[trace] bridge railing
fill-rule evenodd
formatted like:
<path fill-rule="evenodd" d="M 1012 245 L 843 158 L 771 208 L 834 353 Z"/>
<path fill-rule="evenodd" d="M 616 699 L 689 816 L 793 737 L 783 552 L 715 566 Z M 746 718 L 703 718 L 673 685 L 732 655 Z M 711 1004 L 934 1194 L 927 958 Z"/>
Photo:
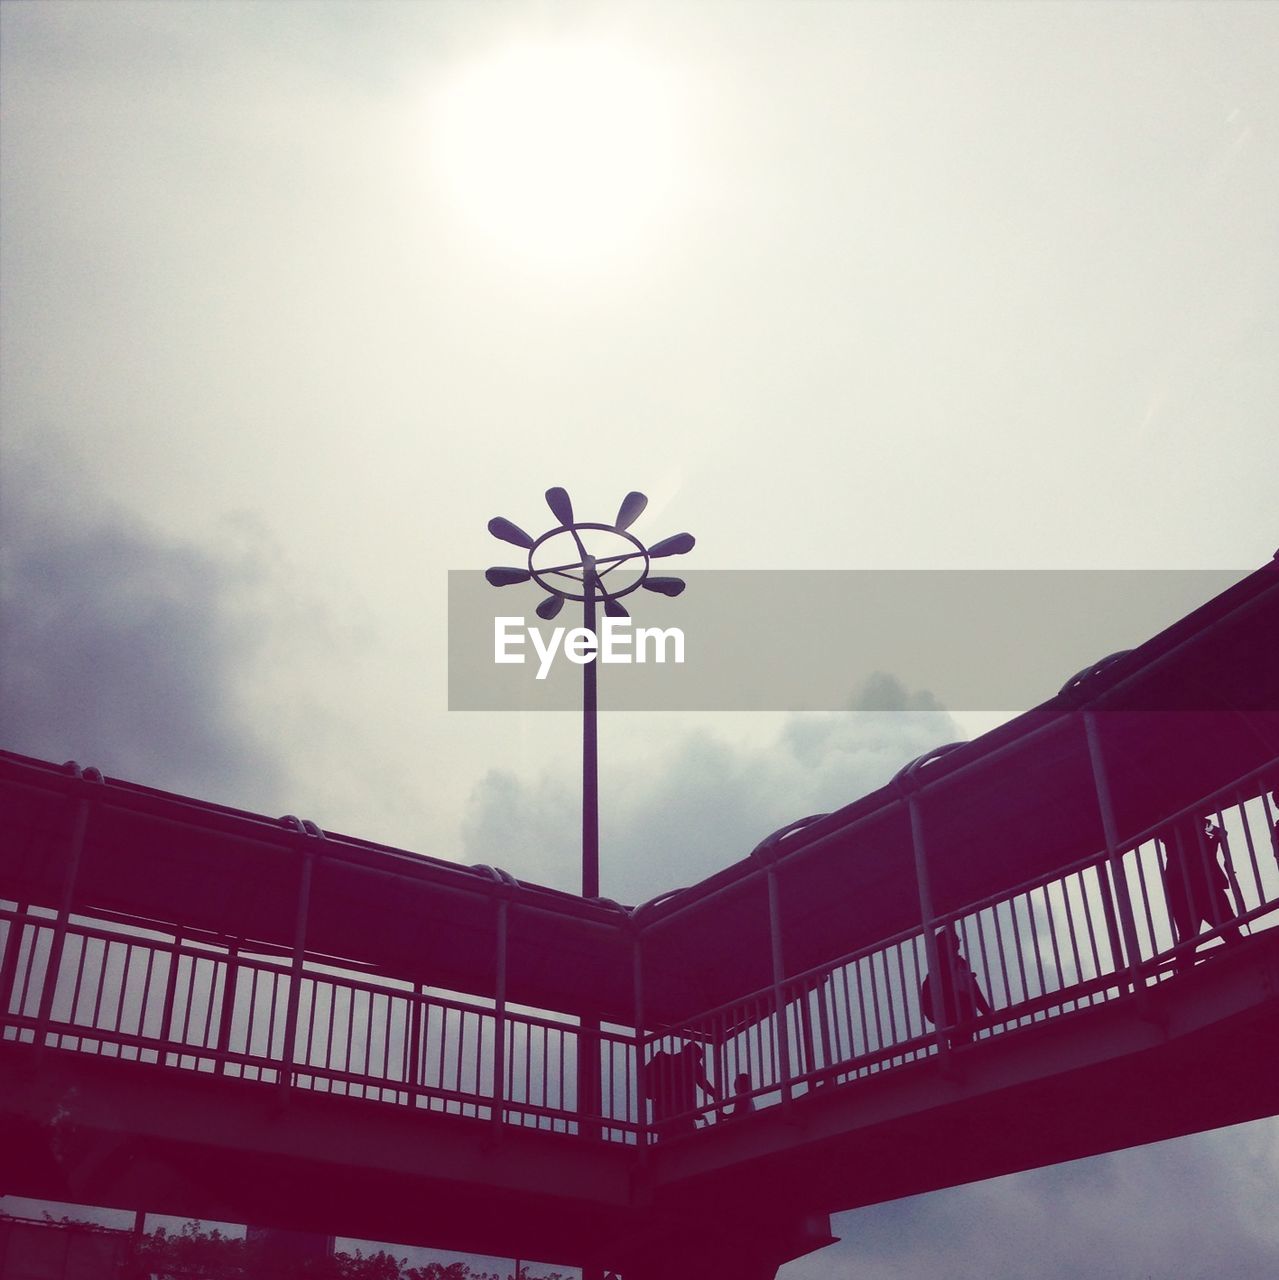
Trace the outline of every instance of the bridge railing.
<path fill-rule="evenodd" d="M 494 1005 L 315 962 L 303 968 L 294 1013 L 290 1015 L 291 966 L 286 959 L 241 951 L 235 944 L 188 939 L 75 915 L 59 930 L 55 911 L 17 903 L 0 911 L 0 1039 L 385 1103 L 564 1133 L 578 1133 L 589 1118 L 592 1134 L 615 1141 L 636 1141 L 635 1035 L 628 1028 L 591 1028 L 588 1041 L 599 1063 L 598 1115 L 583 1118 L 578 1107 L 578 1061 L 581 1031 L 575 1018 L 508 1007 L 499 1015 Z M 501 1068 L 497 1056 L 499 1021 L 503 1043 Z"/>
<path fill-rule="evenodd" d="M 1256 772 L 1139 834 L 1116 851 L 1095 851 L 1075 863 L 876 943 L 674 1026 L 643 1032 L 620 1026 L 581 1027 L 573 1017 L 444 992 L 309 957 L 298 972 L 286 956 L 261 953 L 233 940 L 183 936 L 74 913 L 64 920 L 43 904 L 0 904 L 0 1039 L 394 1105 L 620 1143 L 645 1142 L 736 1117 L 742 1106 L 787 1106 L 808 1091 L 848 1084 L 1107 1001 L 1131 998 L 1234 942 L 1236 935 L 1279 924 L 1279 864 L 1272 841 L 1277 814 Z M 935 999 L 932 1023 L 922 1000 L 930 932 L 953 932 L 963 961 L 947 973 L 952 989 L 971 977 L 991 1009 L 959 1015 L 960 1000 Z M 685 1079 L 651 1112 L 660 1084 L 649 1067 L 659 1049 L 678 1060 Z M 699 1073 L 720 1090 L 718 1102 L 698 1092 Z M 694 1043 L 702 1048 L 702 1067 L 680 1051 Z M 1205 814 L 1222 834 L 1219 841 L 1202 834 Z M 582 1097 L 598 1098 L 591 1115 L 583 1115 Z M 587 1077 L 599 1086 L 578 1092 Z"/>
<path fill-rule="evenodd" d="M 1273 835 L 1279 815 L 1261 784 L 1271 767 L 1239 779 L 1128 841 L 1112 855 L 1103 849 L 1052 872 L 845 956 L 676 1025 L 643 1036 L 644 1057 L 700 1045 L 708 1077 L 722 1094 L 718 1101 L 677 1085 L 654 1117 L 653 1137 L 734 1119 L 743 1098 L 750 1109 L 786 1104 L 813 1089 L 841 1085 L 1109 1001 L 1134 997 L 1248 934 L 1279 925 L 1279 851 Z M 950 997 L 920 999 L 928 970 L 926 935 L 929 931 L 957 936 L 959 956 L 937 986 Z M 963 993 L 970 975 L 980 996 L 967 1006 Z M 1203 817 L 1221 836 L 1205 835 Z"/>

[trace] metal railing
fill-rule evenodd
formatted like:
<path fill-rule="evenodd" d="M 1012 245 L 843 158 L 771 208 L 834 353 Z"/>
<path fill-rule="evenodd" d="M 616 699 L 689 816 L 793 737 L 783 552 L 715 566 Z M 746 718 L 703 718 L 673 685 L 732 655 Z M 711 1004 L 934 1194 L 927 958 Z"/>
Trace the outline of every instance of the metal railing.
<path fill-rule="evenodd" d="M 1242 935 L 1279 924 L 1279 856 L 1272 845 L 1276 814 L 1256 772 L 1158 824 L 1110 855 L 1105 850 L 988 898 L 672 1026 L 644 1030 L 608 1025 L 583 1029 L 574 1018 L 431 989 L 307 958 L 299 971 L 288 955 L 262 954 L 232 940 L 189 937 L 73 914 L 63 920 L 47 905 L 0 906 L 0 1039 L 315 1092 L 618 1143 L 646 1145 L 826 1088 L 841 1087 L 1109 1001 L 1135 997 Z M 928 974 L 926 934 L 959 939 L 929 1011 L 920 995 Z M 589 1116 L 579 1109 L 580 1067 L 599 1073 L 598 1108 Z M 1219 842 L 1204 836 L 1201 816 L 1222 833 Z M 973 984 L 990 1009 L 964 994 Z"/>
<path fill-rule="evenodd" d="M 787 1103 L 812 1090 L 848 1083 L 1116 999 L 1134 997 L 1245 935 L 1279 925 L 1279 850 L 1274 833 L 1279 814 L 1259 784 L 1270 765 L 1166 819 L 1125 844 L 1113 861 L 1104 851 L 933 920 L 807 972 L 787 977 L 779 992 L 770 987 L 674 1026 L 648 1032 L 642 1038 L 644 1059 L 701 1046 L 707 1075 L 722 1095 L 716 1100 L 690 1090 L 693 1062 L 685 1058 L 656 1108 L 653 1128 L 678 1133 L 736 1118 L 739 1100 L 752 1110 Z M 928 1018 L 920 994 L 927 976 L 926 931 L 957 936 L 959 960 L 940 985 L 952 994 L 936 1002 L 942 1025 Z M 989 1012 L 960 995 L 970 976 Z M 1131 916 L 1133 950 L 1125 945 L 1124 903 Z M 1201 816 L 1221 833 L 1219 843 L 1202 834 Z"/>
<path fill-rule="evenodd" d="M 0 1039 L 338 1095 L 565 1133 L 576 1133 L 587 1118 L 612 1141 L 636 1141 L 634 1034 L 628 1029 L 592 1028 L 590 1038 L 600 1057 L 601 1105 L 597 1116 L 582 1117 L 577 1106 L 578 1025 L 574 1018 L 508 1009 L 502 1016 L 505 1041 L 502 1070 L 496 1069 L 497 1015 L 491 1003 L 311 962 L 303 969 L 293 1026 L 289 1026 L 291 968 L 287 959 L 243 952 L 235 945 L 189 940 L 73 915 L 66 924 L 56 971 L 49 966 L 57 920 L 47 908 L 17 905 L 0 910 L 0 952 L 6 959 L 0 996 Z"/>

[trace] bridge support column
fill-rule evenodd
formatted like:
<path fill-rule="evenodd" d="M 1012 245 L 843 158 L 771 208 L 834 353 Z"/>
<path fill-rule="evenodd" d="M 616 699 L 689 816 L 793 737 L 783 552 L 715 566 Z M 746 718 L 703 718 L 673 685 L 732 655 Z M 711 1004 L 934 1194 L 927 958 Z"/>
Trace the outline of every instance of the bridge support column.
<path fill-rule="evenodd" d="M 1127 969 L 1131 988 L 1139 993 L 1145 990 L 1139 971 L 1141 956 L 1132 904 L 1122 864 L 1122 856 L 1109 785 L 1095 712 L 1087 708 L 1083 713 L 1084 726 L 1105 843 L 1109 876 L 1118 907 L 1123 946 L 1115 955 L 1116 970 Z M 1116 940 L 1112 938 L 1112 948 Z"/>
<path fill-rule="evenodd" d="M 780 1061 L 779 1081 L 781 1088 L 783 1110 L 789 1110 L 792 1099 L 792 1073 L 789 1030 L 784 985 L 785 978 L 780 899 L 775 862 L 770 862 L 766 869 L 774 996 L 777 1025 L 778 1056 Z"/>
<path fill-rule="evenodd" d="M 631 936 L 632 956 L 633 1010 L 636 1060 L 635 1077 L 636 1082 L 637 1130 L 638 1160 L 643 1167 L 647 1162 L 649 1140 L 648 1105 L 645 1078 L 646 1031 L 645 1022 L 641 932 L 632 915 L 628 920 L 628 931 Z"/>
<path fill-rule="evenodd" d="M 504 1121 L 506 1074 L 506 1017 L 508 919 L 510 887 L 504 884 L 497 905 L 494 1019 L 495 1037 L 493 1077 L 493 1094 L 492 1119 L 495 1135 L 500 1135 Z"/>
<path fill-rule="evenodd" d="M 281 1102 L 287 1100 L 291 1088 L 295 1055 L 300 997 L 304 968 L 306 935 L 308 926 L 310 894 L 317 851 L 307 843 L 307 836 L 303 833 L 298 842 L 301 859 L 300 876 L 296 908 L 294 939 L 278 1085 Z"/>
<path fill-rule="evenodd" d="M 918 795 L 912 792 L 907 797 L 907 803 L 917 883 L 917 889 L 928 974 L 940 974 L 941 959 L 936 940 L 936 915 L 932 899 L 921 808 Z M 948 1074 L 952 1070 L 950 1040 L 944 1023 L 946 1002 L 941 997 L 940 979 L 933 979 L 935 1027 L 939 1059 L 943 1072 Z M 952 973 L 950 981 L 953 989 L 954 978 Z"/>
<path fill-rule="evenodd" d="M 77 887 L 91 804 L 90 796 L 84 792 L 91 779 L 101 785 L 101 776 L 95 769 L 83 774 L 78 766 L 72 766 L 77 779 L 74 785 L 81 793 L 74 815 L 62 899 L 54 925 L 41 990 L 34 1041 L 37 1061 L 44 1052 L 61 965 L 67 929 Z"/>

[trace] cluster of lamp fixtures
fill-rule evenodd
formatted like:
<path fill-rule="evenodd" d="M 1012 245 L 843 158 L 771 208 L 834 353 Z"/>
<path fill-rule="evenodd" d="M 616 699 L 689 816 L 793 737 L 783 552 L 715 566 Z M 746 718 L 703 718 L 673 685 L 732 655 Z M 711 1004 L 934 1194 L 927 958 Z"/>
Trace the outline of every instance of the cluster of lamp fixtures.
<path fill-rule="evenodd" d="M 607 616 L 629 617 L 621 598 L 641 588 L 674 598 L 687 586 L 682 577 L 649 575 L 652 560 L 689 552 L 696 542 L 690 533 L 676 533 L 647 548 L 629 529 L 644 511 L 648 502 L 646 495 L 632 490 L 623 500 L 613 524 L 575 520 L 571 499 L 563 487 L 547 489 L 545 499 L 558 524 L 536 538 L 504 517 L 493 517 L 487 527 L 495 537 L 528 551 L 525 567 L 497 566 L 487 569 L 485 577 L 492 586 L 503 587 L 534 581 L 548 593 L 535 610 L 539 617 L 548 621 L 556 617 L 567 600 L 602 603 Z"/>

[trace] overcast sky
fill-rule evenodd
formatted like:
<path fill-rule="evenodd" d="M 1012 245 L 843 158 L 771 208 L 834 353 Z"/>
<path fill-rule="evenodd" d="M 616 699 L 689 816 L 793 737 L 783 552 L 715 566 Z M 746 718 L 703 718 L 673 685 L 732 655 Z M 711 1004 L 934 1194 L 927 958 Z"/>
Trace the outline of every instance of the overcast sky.
<path fill-rule="evenodd" d="M 509 560 L 484 527 L 496 513 L 538 532 L 551 522 L 541 492 L 564 484 L 583 516 L 609 520 L 628 488 L 650 494 L 642 536 L 693 530 L 696 568 L 1256 568 L 1279 546 L 1274 504 L 1279 312 L 1279 14 L 1268 4 L 790 4 L 29 3 L 5 0 L 2 37 L 2 645 L 3 746 L 275 815 L 291 811 L 335 829 L 573 889 L 577 886 L 577 718 L 446 711 L 446 572 Z M 844 1216 L 842 1246 L 784 1269 L 785 1278 L 993 1275 L 1116 1275 L 1268 1274 L 1279 1244 L 1269 1203 L 1279 1179 L 1279 1131 L 1270 1122 Z M 848 802 L 928 747 L 980 731 L 1011 708 L 949 708 L 889 680 L 867 711 L 842 715 L 606 715 L 601 731 L 603 893 L 633 902 L 703 877 L 790 819 Z"/>

